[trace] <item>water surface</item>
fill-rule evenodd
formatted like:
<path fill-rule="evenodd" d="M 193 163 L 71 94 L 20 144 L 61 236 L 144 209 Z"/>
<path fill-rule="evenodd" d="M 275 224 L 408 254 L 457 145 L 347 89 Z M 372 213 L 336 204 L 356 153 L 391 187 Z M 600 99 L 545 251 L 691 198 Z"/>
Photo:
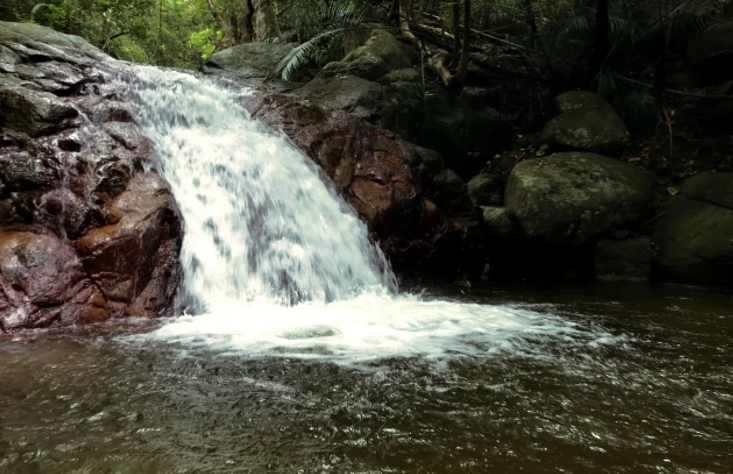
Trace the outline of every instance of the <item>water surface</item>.
<path fill-rule="evenodd" d="M 267 341 L 262 330 L 257 338 L 228 342 L 202 331 L 199 342 L 163 328 L 138 327 L 147 337 L 129 336 L 133 329 L 79 329 L 61 334 L 44 333 L 0 341 L 0 473 L 192 473 L 196 472 L 351 473 L 401 472 L 412 473 L 733 473 L 733 324 L 730 295 L 688 288 L 593 284 L 584 286 L 545 288 L 442 288 L 436 312 L 446 310 L 446 302 L 483 307 L 490 322 L 481 323 L 481 311 L 475 310 L 466 331 L 443 332 L 434 324 L 426 329 L 437 337 L 408 338 L 412 345 L 379 344 L 393 334 L 372 334 L 360 340 L 337 336 L 339 330 L 315 321 L 303 325 L 299 334 L 279 334 L 281 340 L 299 343 L 246 345 L 254 340 Z M 254 328 L 268 314 L 250 314 Z M 502 333 L 496 327 L 515 322 L 513 330 Z M 363 314 L 343 311 L 345 319 Z"/>

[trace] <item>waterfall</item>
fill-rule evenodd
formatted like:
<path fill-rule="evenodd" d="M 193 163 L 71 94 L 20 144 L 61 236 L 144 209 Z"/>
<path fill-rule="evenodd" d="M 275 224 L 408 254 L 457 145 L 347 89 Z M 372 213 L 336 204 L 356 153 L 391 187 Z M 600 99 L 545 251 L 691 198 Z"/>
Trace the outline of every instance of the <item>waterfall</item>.
<path fill-rule="evenodd" d="M 185 234 L 182 252 L 185 291 L 199 303 L 191 314 L 177 316 L 154 332 L 127 339 L 160 340 L 179 343 L 186 347 L 294 357 L 325 357 L 344 363 L 385 357 L 412 355 L 443 357 L 447 354 L 478 354 L 515 348 L 525 341 L 554 336 L 581 343 L 596 343 L 611 337 L 603 331 L 587 331 L 559 316 L 516 307 L 441 300 L 396 293 L 396 280 L 379 248 L 369 239 L 368 230 L 329 184 L 320 179 L 318 168 L 282 135 L 266 129 L 237 104 L 242 90 L 229 90 L 209 79 L 150 67 L 127 66 L 115 84 L 136 110 L 137 120 L 153 143 L 159 160 L 157 169 L 170 184 L 184 220 Z"/>
<path fill-rule="evenodd" d="M 393 291 L 396 280 L 379 248 L 370 241 L 367 228 L 331 187 L 320 178 L 316 167 L 282 135 L 268 131 L 237 104 L 237 95 L 207 79 L 151 67 L 139 67 L 134 70 L 134 79 L 123 85 L 136 108 L 137 120 L 153 143 L 160 161 L 160 172 L 170 184 L 185 221 L 185 234 L 182 255 L 186 291 L 198 301 L 204 311 L 213 311 L 224 302 L 264 299 L 286 305 L 306 301 L 326 302 L 339 300 L 368 291 Z"/>

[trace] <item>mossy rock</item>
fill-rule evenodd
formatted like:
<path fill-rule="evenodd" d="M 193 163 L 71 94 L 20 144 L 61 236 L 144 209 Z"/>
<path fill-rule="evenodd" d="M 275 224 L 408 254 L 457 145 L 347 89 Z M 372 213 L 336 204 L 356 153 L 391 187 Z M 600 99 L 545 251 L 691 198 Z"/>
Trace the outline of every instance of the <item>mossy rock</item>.
<path fill-rule="evenodd" d="M 369 80 L 377 80 L 394 70 L 409 68 L 412 66 L 413 59 L 408 48 L 403 45 L 391 34 L 383 30 L 374 30 L 365 44 L 348 53 L 341 61 L 330 63 L 325 67 L 323 73 L 329 75 L 344 73 L 350 73 Z"/>
<path fill-rule="evenodd" d="M 682 191 L 687 198 L 692 199 L 727 208 L 733 211 L 733 172 L 721 173 L 704 172 L 687 179 L 682 186 Z"/>
<path fill-rule="evenodd" d="M 480 220 L 484 233 L 491 238 L 504 239 L 514 237 L 518 234 L 516 221 L 510 210 L 504 207 L 484 206 L 480 206 Z"/>
<path fill-rule="evenodd" d="M 705 202 L 694 200 L 684 196 L 676 196 L 665 206 L 665 215 L 656 228 L 655 239 L 659 247 L 659 270 L 666 277 L 676 281 L 697 284 L 733 284 L 733 210 Z"/>
<path fill-rule="evenodd" d="M 569 110 L 554 118 L 546 124 L 540 138 L 543 143 L 569 149 L 599 153 L 619 153 L 629 140 L 629 132 L 624 122 L 612 108 L 601 108 L 578 108 Z"/>
<path fill-rule="evenodd" d="M 569 91 L 558 96 L 555 100 L 556 107 L 560 113 L 582 109 L 600 109 L 613 110 L 611 106 L 599 95 L 589 91 Z"/>
<path fill-rule="evenodd" d="M 555 154 L 543 159 L 530 160 L 519 163 L 511 172 L 506 188 L 504 204 L 516 217 L 523 231 L 528 237 L 537 238 L 549 244 L 558 246 L 583 244 L 614 228 L 633 224 L 645 216 L 649 208 L 653 195 L 654 177 L 642 169 L 611 158 L 595 154 L 579 152 L 566 152 Z"/>
<path fill-rule="evenodd" d="M 503 199 L 503 181 L 500 176 L 494 175 L 487 173 L 481 173 L 470 179 L 467 184 L 468 193 L 471 198 L 477 205 L 484 206 L 501 206 Z"/>

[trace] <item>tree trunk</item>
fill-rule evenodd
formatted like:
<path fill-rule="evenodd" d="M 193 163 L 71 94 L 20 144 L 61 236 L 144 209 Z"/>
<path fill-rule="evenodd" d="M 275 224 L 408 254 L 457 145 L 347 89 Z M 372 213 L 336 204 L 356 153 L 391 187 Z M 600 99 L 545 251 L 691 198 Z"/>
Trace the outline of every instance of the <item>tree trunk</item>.
<path fill-rule="evenodd" d="M 453 37 L 452 65 L 456 68 L 460 60 L 461 43 L 460 38 L 460 18 L 461 14 L 460 9 L 460 4 L 458 0 L 455 0 L 452 6 Z"/>
<path fill-rule="evenodd" d="M 461 86 L 465 85 L 470 57 L 471 8 L 471 4 L 470 0 L 464 0 L 464 19 L 463 40 L 461 56 L 461 59 L 458 67 L 457 76 L 458 81 Z"/>
<path fill-rule="evenodd" d="M 398 10 L 399 18 L 399 27 L 401 32 L 403 36 L 407 38 L 413 39 L 415 38 L 410 29 L 409 22 L 412 18 L 412 0 L 399 0 L 399 12 Z"/>
<path fill-rule="evenodd" d="M 212 0 L 206 0 L 210 12 L 216 23 L 219 30 L 221 30 L 223 37 L 223 41 L 222 41 L 225 46 L 231 46 L 233 41 L 232 30 L 229 24 L 225 21 L 223 16 Z"/>
<path fill-rule="evenodd" d="M 530 47 L 534 48 L 536 44 L 538 36 L 538 31 L 535 14 L 532 4 L 532 0 L 523 0 L 523 4 L 525 13 L 526 20 L 530 30 Z"/>
<path fill-rule="evenodd" d="M 608 9 L 609 5 L 609 0 L 597 0 L 597 4 L 595 24 L 593 51 L 591 56 L 590 67 L 591 78 L 595 79 L 600 74 L 604 63 L 611 49 L 609 36 L 610 34 L 610 25 Z"/>

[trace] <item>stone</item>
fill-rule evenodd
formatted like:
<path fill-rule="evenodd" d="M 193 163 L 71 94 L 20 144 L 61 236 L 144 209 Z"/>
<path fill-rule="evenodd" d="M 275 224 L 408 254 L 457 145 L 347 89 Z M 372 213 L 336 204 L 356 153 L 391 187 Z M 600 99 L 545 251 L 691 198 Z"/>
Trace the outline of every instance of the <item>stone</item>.
<path fill-rule="evenodd" d="M 379 115 L 384 104 L 385 98 L 384 86 L 353 75 L 348 74 L 343 76 L 323 77 L 318 77 L 303 86 L 288 93 L 288 95 L 301 99 L 314 101 L 324 107 L 340 109 L 360 118 L 370 121 Z"/>
<path fill-rule="evenodd" d="M 12 77 L 0 77 L 0 110 L 4 111 L 0 118 L 0 127 L 12 129 L 35 137 L 55 132 L 68 127 L 71 119 L 78 117 L 78 111 L 71 105 L 51 93 L 36 90 L 25 83 Z"/>
<path fill-rule="evenodd" d="M 246 81 L 254 79 L 263 79 L 270 76 L 274 71 L 278 63 L 293 49 L 293 45 L 261 42 L 251 42 L 225 49 L 214 54 L 203 63 L 202 70 L 208 74 L 220 74 Z"/>
<path fill-rule="evenodd" d="M 467 187 L 468 193 L 471 198 L 477 205 L 484 206 L 501 206 L 503 202 L 504 187 L 502 177 L 487 173 L 480 173 L 469 180 Z"/>
<path fill-rule="evenodd" d="M 664 207 L 665 214 L 656 227 L 654 237 L 659 249 L 658 268 L 663 277 L 676 281 L 695 284 L 713 284 L 728 285 L 733 283 L 733 210 L 720 206 L 682 196 L 676 196 Z"/>
<path fill-rule="evenodd" d="M 703 33 L 694 37 L 688 45 L 684 61 L 700 83 L 704 85 L 715 85 L 733 79 L 733 18 L 722 18 L 715 23 Z"/>
<path fill-rule="evenodd" d="M 399 43 L 395 37 L 385 30 L 374 30 L 365 44 L 348 53 L 341 61 L 329 63 L 323 70 L 323 74 L 330 75 L 348 73 L 370 80 L 377 80 L 392 71 L 411 67 L 413 62 L 411 50 Z"/>
<path fill-rule="evenodd" d="M 650 277 L 657 253 L 650 237 L 644 236 L 634 237 L 630 235 L 620 239 L 605 239 L 598 242 L 594 247 L 593 257 L 595 277 L 600 280 L 617 281 L 647 281 Z"/>
<path fill-rule="evenodd" d="M 517 219 L 524 234 L 529 237 L 539 239 L 551 245 L 577 245 L 589 242 L 604 233 L 618 227 L 633 225 L 646 215 L 653 197 L 654 177 L 640 168 L 605 156 L 580 152 L 562 152 L 540 159 L 536 159 L 520 162 L 511 172 L 507 183 L 504 203 Z"/>
<path fill-rule="evenodd" d="M 469 197 L 466 184 L 460 176 L 452 170 L 447 169 L 442 171 L 433 177 L 433 191 L 430 196 L 435 203 L 441 208 L 446 210 L 453 215 L 467 215 L 473 213 L 474 206 Z"/>
<path fill-rule="evenodd" d="M 181 218 L 163 179 L 153 171 L 157 159 L 153 148 L 134 119 L 132 110 L 120 101 L 114 83 L 106 81 L 108 57 L 82 40 L 35 25 L 0 23 L 0 189 L 0 319 L 11 332 L 40 327 L 93 323 L 120 316 L 170 316 L 181 275 L 179 256 L 182 241 Z"/>
<path fill-rule="evenodd" d="M 555 103 L 557 108 L 560 113 L 568 112 L 573 110 L 588 109 L 601 109 L 612 110 L 612 108 L 600 95 L 587 91 L 570 91 L 560 95 L 555 98 Z"/>
<path fill-rule="evenodd" d="M 485 206 L 481 206 L 481 222 L 485 235 L 498 239 L 507 239 L 518 235 L 516 220 L 509 209 L 503 207 Z"/>
<path fill-rule="evenodd" d="M 54 236 L 24 232 L 7 232 L 0 232 L 0 319 L 7 330 L 22 328 L 39 328 L 99 322 L 109 319 L 110 314 L 104 297 L 84 271 L 81 261 L 71 247 Z"/>
<path fill-rule="evenodd" d="M 723 172 L 719 173 L 707 172 L 702 172 L 684 181 L 681 188 L 685 196 L 689 199 L 700 201 L 733 210 L 733 172 Z"/>
<path fill-rule="evenodd" d="M 115 316 L 152 316 L 169 311 L 181 274 L 178 258 L 181 232 L 180 219 L 173 198 L 167 185 L 159 176 L 152 174 L 142 174 L 135 177 L 125 191 L 107 205 L 107 209 L 115 223 L 91 231 L 73 243 L 85 268 L 103 292 L 108 301 L 116 304 L 113 309 Z M 139 258 L 128 258 L 134 254 Z"/>
<path fill-rule="evenodd" d="M 550 145 L 565 149 L 602 153 L 619 153 L 627 143 L 630 136 L 628 129 L 617 113 L 609 108 L 576 108 L 565 112 L 550 120 L 545 126 L 540 137 L 541 142 Z"/>

